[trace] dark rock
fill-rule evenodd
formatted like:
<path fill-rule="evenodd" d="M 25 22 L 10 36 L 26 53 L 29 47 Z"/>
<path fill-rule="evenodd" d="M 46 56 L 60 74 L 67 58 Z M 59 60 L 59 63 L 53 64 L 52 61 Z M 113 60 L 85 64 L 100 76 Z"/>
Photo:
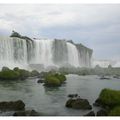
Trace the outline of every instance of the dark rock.
<path fill-rule="evenodd" d="M 12 31 L 12 35 L 11 33 L 10 37 L 15 37 L 27 40 L 32 40 L 32 39 L 26 36 L 23 36 L 18 33 L 14 31 Z"/>
<path fill-rule="evenodd" d="M 83 116 L 95 116 L 95 115 L 94 111 L 91 111 L 85 115 Z"/>
<path fill-rule="evenodd" d="M 30 75 L 31 77 L 38 76 L 39 76 L 39 72 L 35 70 L 31 71 Z"/>
<path fill-rule="evenodd" d="M 2 66 L 2 71 L 6 71 L 11 70 L 9 68 L 4 66 L 3 68 Z"/>
<path fill-rule="evenodd" d="M 98 99 L 94 102 L 96 103 L 93 103 L 93 105 L 98 107 L 101 106 L 101 102 L 100 99 Z"/>
<path fill-rule="evenodd" d="M 41 79 L 36 82 L 38 83 L 44 83 L 44 80 L 41 80 Z"/>
<path fill-rule="evenodd" d="M 120 79 L 120 76 L 116 75 L 114 75 L 113 78 Z"/>
<path fill-rule="evenodd" d="M 28 110 L 26 111 L 18 111 L 13 114 L 13 116 L 40 116 L 40 114 L 34 110 Z"/>
<path fill-rule="evenodd" d="M 102 80 L 107 79 L 111 79 L 108 77 L 103 76 L 99 78 Z"/>
<path fill-rule="evenodd" d="M 8 110 L 12 111 L 13 110 L 24 110 L 25 109 L 25 105 L 23 101 L 19 100 L 18 101 L 14 101 L 6 102 L 7 101 L 3 102 L 0 102 L 0 110 L 4 110 L 2 111 L 6 110 L 4 111 Z"/>
<path fill-rule="evenodd" d="M 65 106 L 69 108 L 78 109 L 92 109 L 92 108 L 87 99 L 84 99 L 79 98 L 75 99 L 70 99 L 67 101 Z"/>
<path fill-rule="evenodd" d="M 12 115 L 15 116 L 26 116 L 26 111 L 19 111 L 17 112 L 16 112 Z"/>
<path fill-rule="evenodd" d="M 78 97 L 78 94 L 69 94 L 68 97 L 72 98 L 77 97 Z"/>
<path fill-rule="evenodd" d="M 107 116 L 107 111 L 102 109 L 103 110 L 99 110 L 97 113 L 97 116 Z"/>

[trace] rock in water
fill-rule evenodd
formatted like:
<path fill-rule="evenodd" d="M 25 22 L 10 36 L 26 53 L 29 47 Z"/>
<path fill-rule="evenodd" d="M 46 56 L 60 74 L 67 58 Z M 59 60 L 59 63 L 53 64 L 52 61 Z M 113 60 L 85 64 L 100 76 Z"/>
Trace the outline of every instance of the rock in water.
<path fill-rule="evenodd" d="M 0 110 L 4 111 L 9 110 L 9 111 L 20 110 L 24 110 L 25 109 L 25 105 L 23 101 L 19 100 L 18 101 L 14 101 L 6 102 L 7 101 L 3 102 L 0 102 Z"/>
<path fill-rule="evenodd" d="M 44 80 L 41 79 L 36 82 L 38 83 L 44 83 Z"/>
<path fill-rule="evenodd" d="M 18 111 L 13 114 L 13 116 L 40 116 L 40 114 L 34 110 L 28 110 L 26 111 Z"/>
<path fill-rule="evenodd" d="M 69 98 L 73 98 L 78 97 L 78 94 L 69 94 L 68 96 Z"/>
<path fill-rule="evenodd" d="M 97 116 L 107 116 L 107 111 L 102 109 L 103 110 L 99 110 L 97 113 Z"/>
<path fill-rule="evenodd" d="M 83 116 L 95 116 L 95 115 L 94 111 L 92 111 L 90 112 Z"/>
<path fill-rule="evenodd" d="M 70 99 L 67 101 L 65 106 L 69 108 L 78 109 L 92 109 L 92 107 L 89 103 L 87 99 L 84 99 L 78 98 L 76 99 Z"/>

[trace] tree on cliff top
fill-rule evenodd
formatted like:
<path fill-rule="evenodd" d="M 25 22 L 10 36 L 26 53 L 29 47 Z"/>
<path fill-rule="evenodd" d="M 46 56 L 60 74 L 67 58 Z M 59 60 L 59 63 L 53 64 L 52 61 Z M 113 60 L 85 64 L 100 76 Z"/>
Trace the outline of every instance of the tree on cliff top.
<path fill-rule="evenodd" d="M 17 37 L 21 38 L 21 35 L 13 30 L 11 35 L 9 36 L 12 37 Z"/>
<path fill-rule="evenodd" d="M 31 40 L 29 37 L 25 36 L 23 36 L 13 30 L 11 35 L 9 36 L 12 37 L 17 37 L 22 39 Z"/>

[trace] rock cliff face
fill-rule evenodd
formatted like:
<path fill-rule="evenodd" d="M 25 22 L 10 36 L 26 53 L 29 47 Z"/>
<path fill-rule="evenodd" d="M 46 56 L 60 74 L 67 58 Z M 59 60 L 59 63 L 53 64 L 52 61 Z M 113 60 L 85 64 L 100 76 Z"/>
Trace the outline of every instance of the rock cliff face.
<path fill-rule="evenodd" d="M 92 50 L 86 47 L 81 44 L 76 44 L 70 41 L 54 39 L 31 39 L 20 35 L 20 37 L 15 36 L 9 37 L 0 37 L 0 67 L 4 66 L 13 67 L 17 66 L 19 67 L 31 64 L 35 64 L 44 65 L 44 67 L 50 66 L 54 66 L 59 67 L 63 66 L 84 67 L 90 67 L 91 65 Z"/>

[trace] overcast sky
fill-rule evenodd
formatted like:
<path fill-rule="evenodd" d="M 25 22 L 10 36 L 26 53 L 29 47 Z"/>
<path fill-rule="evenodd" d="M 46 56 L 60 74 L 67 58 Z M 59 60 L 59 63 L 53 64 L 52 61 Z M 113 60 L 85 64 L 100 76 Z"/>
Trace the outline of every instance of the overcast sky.
<path fill-rule="evenodd" d="M 55 4 L 51 5 L 43 4 L 36 5 L 38 4 L 28 5 L 23 4 L 21 5 L 12 5 L 10 4 L 6 5 L 0 4 L 0 35 L 7 35 L 11 34 L 11 31 L 14 30 L 22 34 L 22 35 L 26 35 L 32 37 L 47 38 L 51 38 L 70 39 L 77 43 L 82 43 L 86 46 L 92 48 L 94 52 L 93 57 L 97 59 L 120 59 L 120 4 L 116 4 L 108 5 L 110 4 L 88 5 L 76 4 L 72 5 L 68 4 L 60 5 Z"/>

